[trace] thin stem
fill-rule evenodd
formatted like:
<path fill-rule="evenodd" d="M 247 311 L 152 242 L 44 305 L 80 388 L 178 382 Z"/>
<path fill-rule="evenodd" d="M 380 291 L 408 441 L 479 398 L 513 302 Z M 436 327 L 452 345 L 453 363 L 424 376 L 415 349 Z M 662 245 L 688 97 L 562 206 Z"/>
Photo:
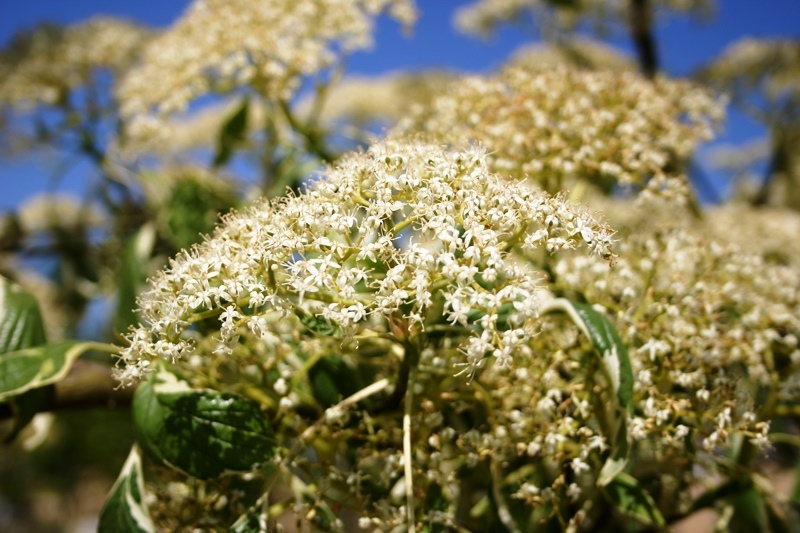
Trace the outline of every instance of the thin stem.
<path fill-rule="evenodd" d="M 279 106 L 283 114 L 294 131 L 301 135 L 305 139 L 308 149 L 326 163 L 331 163 L 337 158 L 325 145 L 322 135 L 318 132 L 310 128 L 306 125 L 301 124 L 290 108 L 287 102 L 280 100 Z"/>
<path fill-rule="evenodd" d="M 389 379 L 384 378 L 358 391 L 352 395 L 344 399 L 337 404 L 326 409 L 325 414 L 321 417 L 300 435 L 300 441 L 307 441 L 315 435 L 319 428 L 321 422 L 327 420 L 334 415 L 346 408 L 375 394 L 387 388 L 391 383 Z"/>
<path fill-rule="evenodd" d="M 414 508 L 413 475 L 411 434 L 411 418 L 413 406 L 413 391 L 416 378 L 417 369 L 417 365 L 413 365 L 409 373 L 408 384 L 406 388 L 405 401 L 403 420 L 403 444 L 406 505 L 408 528 L 408 533 L 415 533 L 416 527 Z"/>

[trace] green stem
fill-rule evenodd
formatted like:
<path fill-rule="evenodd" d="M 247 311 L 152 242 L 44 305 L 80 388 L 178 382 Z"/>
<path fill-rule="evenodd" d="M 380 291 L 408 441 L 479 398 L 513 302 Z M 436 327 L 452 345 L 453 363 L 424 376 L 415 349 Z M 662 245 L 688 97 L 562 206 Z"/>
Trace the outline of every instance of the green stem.
<path fill-rule="evenodd" d="M 280 100 L 279 106 L 284 116 L 294 131 L 295 131 L 305 139 L 307 147 L 311 153 L 315 154 L 324 162 L 328 163 L 332 162 L 337 158 L 335 154 L 328 150 L 324 143 L 324 137 L 314 128 L 307 125 L 301 124 L 290 108 L 286 101 Z"/>

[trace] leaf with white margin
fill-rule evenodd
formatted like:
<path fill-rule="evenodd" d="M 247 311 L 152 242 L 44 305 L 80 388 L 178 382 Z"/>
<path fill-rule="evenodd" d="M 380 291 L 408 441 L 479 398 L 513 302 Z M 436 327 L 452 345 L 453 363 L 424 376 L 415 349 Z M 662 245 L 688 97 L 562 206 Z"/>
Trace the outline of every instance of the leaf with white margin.
<path fill-rule="evenodd" d="M 0 356 L 0 401 L 4 401 L 32 389 L 42 387 L 59 381 L 66 376 L 75 360 L 83 354 L 92 350 L 107 352 L 116 349 L 107 344 L 94 342 L 67 340 L 6 353 Z"/>
<path fill-rule="evenodd" d="M 155 533 L 155 528 L 144 502 L 144 483 L 142 469 L 141 455 L 138 445 L 134 444 L 120 474 L 110 492 L 99 517 L 98 533 Z"/>
<path fill-rule="evenodd" d="M 545 313 L 562 311 L 567 314 L 591 342 L 610 381 L 618 406 L 616 420 L 616 427 L 611 430 L 614 434 L 609 436 L 612 440 L 612 451 L 602 468 L 599 474 L 597 483 L 601 486 L 606 486 L 622 472 L 627 464 L 629 451 L 627 428 L 627 415 L 633 411 L 633 389 L 634 381 L 631 363 L 626 347 L 622 342 L 616 329 L 610 321 L 591 306 L 574 302 L 563 298 L 558 298 L 545 302 L 540 312 Z"/>

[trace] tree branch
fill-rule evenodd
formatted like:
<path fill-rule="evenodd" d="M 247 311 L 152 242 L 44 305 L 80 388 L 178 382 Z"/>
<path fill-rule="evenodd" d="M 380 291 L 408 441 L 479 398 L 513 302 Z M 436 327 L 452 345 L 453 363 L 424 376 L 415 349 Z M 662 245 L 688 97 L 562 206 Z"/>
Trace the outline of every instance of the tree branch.
<path fill-rule="evenodd" d="M 656 44 L 652 30 L 652 7 L 649 0 L 631 0 L 630 13 L 630 27 L 631 37 L 636 48 L 640 70 L 642 74 L 649 78 L 653 78 L 659 69 L 659 63 L 657 53 Z"/>

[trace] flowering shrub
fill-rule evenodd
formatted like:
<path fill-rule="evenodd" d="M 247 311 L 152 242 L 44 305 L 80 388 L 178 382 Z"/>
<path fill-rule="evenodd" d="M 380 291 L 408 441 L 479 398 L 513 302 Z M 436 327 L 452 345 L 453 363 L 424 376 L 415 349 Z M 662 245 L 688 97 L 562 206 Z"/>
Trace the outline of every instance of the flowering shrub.
<path fill-rule="evenodd" d="M 173 261 L 169 270 L 156 276 L 140 302 L 145 323 L 130 335 L 130 346 L 123 351 L 120 379 L 127 384 L 168 363 L 175 373 L 195 387 L 240 391 L 273 405 L 278 438 L 316 447 L 308 439 L 321 435 L 343 447 L 355 428 L 377 417 L 404 429 L 359 447 L 359 457 L 347 470 L 337 467 L 339 460 L 313 465 L 291 454 L 285 460 L 291 467 L 305 469 L 345 492 L 338 503 L 362 509 L 360 524 L 390 528 L 414 519 L 413 479 L 426 469 L 415 490 L 437 495 L 436 507 L 420 506 L 423 521 L 452 525 L 462 503 L 449 485 L 450 469 L 480 463 L 480 449 L 514 458 L 522 443 L 534 458 L 537 445 L 550 454 L 578 427 L 571 422 L 545 437 L 546 441 L 514 442 L 538 425 L 531 413 L 545 414 L 554 392 L 532 404 L 530 387 L 518 382 L 506 402 L 526 401 L 514 409 L 513 438 L 486 444 L 483 426 L 507 419 L 499 413 L 486 420 L 472 409 L 495 409 L 494 393 L 519 380 L 551 383 L 554 361 L 536 354 L 540 310 L 555 308 L 541 269 L 551 254 L 582 244 L 593 255 L 610 260 L 612 231 L 581 210 L 522 183 L 507 182 L 488 171 L 486 152 L 476 147 L 453 151 L 419 142 L 387 141 L 344 159 L 301 194 L 255 206 L 243 214 L 229 216 L 213 238 Z M 584 429 L 577 437 L 579 448 L 567 458 L 578 474 L 591 470 L 589 464 L 618 437 Z M 392 390 L 364 413 L 347 413 L 337 400 L 342 393 L 373 395 Z M 392 509 L 392 488 L 400 483 L 409 488 L 405 514 Z M 424 459 L 418 455 L 452 442 L 460 452 L 454 457 Z M 454 412 L 446 416 L 432 407 L 450 394 L 459 399 Z M 322 418 L 304 420 L 295 414 L 320 405 L 329 407 Z M 454 441 L 468 417 L 479 416 L 479 428 Z M 382 475 L 368 491 L 359 480 L 373 477 L 377 467 Z M 494 481 L 508 473 L 492 462 Z M 158 456 L 165 443 L 146 440 Z M 229 367 L 231 380 L 216 375 L 220 367 Z M 586 417 L 593 416 L 585 398 L 579 400 Z M 502 500 L 503 521 L 514 524 Z M 338 457 L 347 451 L 334 446 L 329 452 Z M 529 499 L 525 486 L 518 486 L 520 498 Z M 576 484 L 569 489 L 575 498 L 581 490 Z M 412 433 L 409 427 L 426 427 L 424 432 Z M 359 391 L 354 384 L 372 381 Z"/>
<path fill-rule="evenodd" d="M 400 122 L 396 130 L 403 133 L 424 132 L 437 141 L 452 143 L 464 138 L 479 139 L 490 151 L 493 170 L 519 178 L 530 177 L 551 193 L 573 187 L 579 179 L 609 191 L 615 184 L 649 186 L 650 192 L 686 198 L 689 191 L 682 164 L 700 142 L 712 136 L 712 124 L 720 119 L 722 112 L 719 104 L 704 91 L 688 83 L 662 79 L 651 82 L 631 73 L 593 72 L 562 68 L 541 72 L 512 67 L 493 77 L 470 77 L 460 82 L 449 92 Z"/>
<path fill-rule="evenodd" d="M 151 36 L 151 31 L 127 21 L 101 17 L 66 29 L 43 26 L 30 35 L 18 38 L 0 58 L 0 71 L 4 74 L 0 83 L 0 105 L 9 105 L 32 108 L 38 104 L 61 105 L 68 103 L 71 92 L 86 84 L 95 82 L 98 71 L 105 69 L 120 72 L 131 64 L 140 50 Z M 85 46 L 90 41 L 92 46 Z"/>
<path fill-rule="evenodd" d="M 130 119 L 129 136 L 145 140 L 165 133 L 163 118 L 173 113 L 184 111 L 192 100 L 207 93 L 229 91 L 239 87 L 248 87 L 271 102 L 288 101 L 295 93 L 305 77 L 314 75 L 334 64 L 343 55 L 370 46 L 372 39 L 373 19 L 385 9 L 409 28 L 417 18 L 413 0 L 324 0 L 243 1 L 201 0 L 193 3 L 185 15 L 167 32 L 153 41 L 143 53 L 141 64 L 126 75 L 117 92 L 123 115 Z"/>
<path fill-rule="evenodd" d="M 345 56 L 370 44 L 376 18 L 383 13 L 410 27 L 417 15 L 411 0 L 196 0 L 175 24 L 158 35 L 128 23 L 103 18 L 69 29 L 42 28 L 17 40 L 0 58 L 1 133 L 7 138 L 70 146 L 93 162 L 101 177 L 95 202 L 45 196 L 0 219 L 0 268 L 21 284 L 0 277 L 0 418 L 14 418 L 10 438 L 24 437 L 33 414 L 100 399 L 130 405 L 136 440 L 99 517 L 99 531 L 346 531 L 425 532 L 664 531 L 703 510 L 715 510 L 719 531 L 791 531 L 800 499 L 775 490 L 767 468 L 797 454 L 800 282 L 795 213 L 738 206 L 702 210 L 691 189 L 687 162 L 721 119 L 726 101 L 690 82 L 648 72 L 641 77 L 618 52 L 578 39 L 519 53 L 495 74 L 397 73 L 377 79 L 339 78 Z M 628 2 L 476 1 L 459 19 L 476 32 L 544 8 L 567 27 L 584 17 L 618 20 Z M 795 46 L 749 44 L 732 56 L 750 58 L 742 86 L 749 91 L 767 81 L 764 106 L 791 102 Z M 76 341 L 78 320 L 91 300 L 116 307 L 107 325 L 109 342 Z M 24 258 L 33 251 L 57 260 L 59 280 L 27 292 Z M 655 5 L 674 10 L 696 10 L 706 2 L 668 0 Z M 260 183 L 232 178 L 244 165 L 256 162 Z M 715 76 L 736 81 L 740 72 L 723 60 Z M 761 56 L 784 65 L 781 77 L 762 69 Z M 107 381 L 76 379 L 87 366 Z M 376 124 L 387 126 L 389 134 L 371 138 Z M 228 211 L 208 236 L 218 211 Z M 234 154 L 246 155 L 225 170 Z"/>
<path fill-rule="evenodd" d="M 513 355 L 527 346 L 538 313 L 541 273 L 521 259 L 535 256 L 540 249 L 552 253 L 584 243 L 599 256 L 610 258 L 611 231 L 583 212 L 522 184 L 507 183 L 489 172 L 485 153 L 480 148 L 449 152 L 432 145 L 399 141 L 373 145 L 368 153 L 343 158 L 325 177 L 314 182 L 306 193 L 258 205 L 241 215 L 229 217 L 213 239 L 173 261 L 170 270 L 158 276 L 140 302 L 146 324 L 130 335 L 131 346 L 123 352 L 122 381 L 141 376 L 156 355 L 172 361 L 191 356 L 197 349 L 192 339 L 181 334 L 198 321 L 215 318 L 221 327 L 212 353 L 235 357 L 243 334 L 272 340 L 270 316 L 293 314 L 295 328 L 305 319 L 324 322 L 331 332 L 339 331 L 345 344 L 357 344 L 365 329 L 391 332 L 398 342 L 424 335 L 426 328 L 450 324 L 460 331 L 473 331 L 462 347 L 470 375 L 491 353 L 506 367 Z"/>

